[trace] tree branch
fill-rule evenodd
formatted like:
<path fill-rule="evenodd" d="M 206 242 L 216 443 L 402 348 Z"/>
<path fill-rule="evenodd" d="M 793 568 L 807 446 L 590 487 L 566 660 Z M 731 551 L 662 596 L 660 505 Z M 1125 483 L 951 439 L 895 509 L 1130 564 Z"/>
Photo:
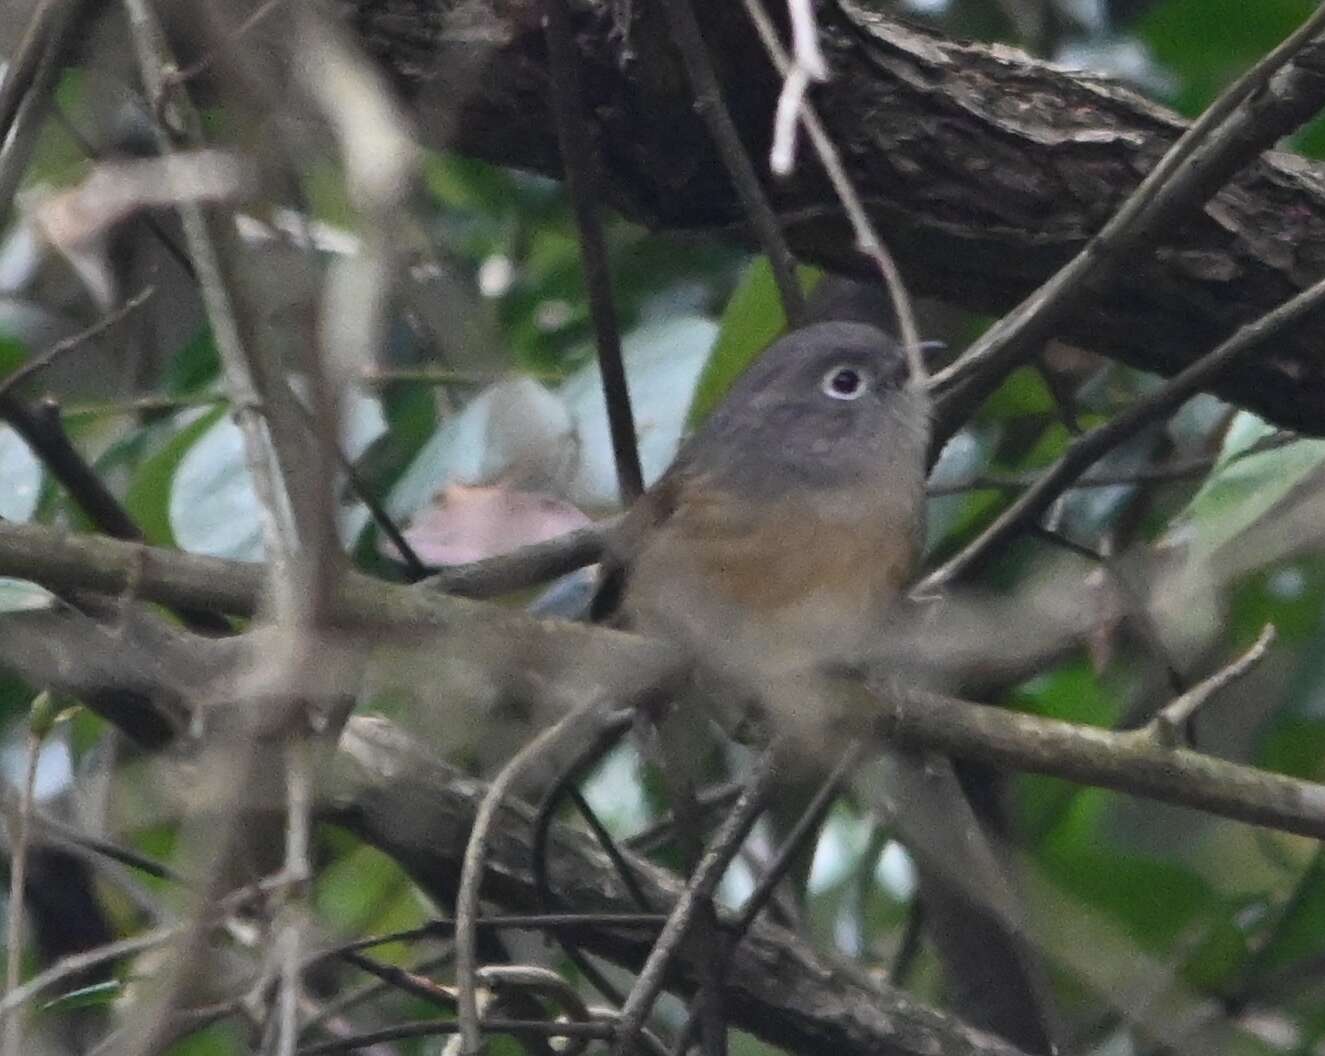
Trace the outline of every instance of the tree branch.
<path fill-rule="evenodd" d="M 1131 793 L 1285 831 L 1325 838 L 1325 786 L 1184 750 L 1157 747 L 1150 738 L 1013 713 L 913 689 L 899 690 L 887 684 L 873 687 L 873 703 L 856 713 L 873 716 L 875 735 L 904 745 Z M 506 687 L 535 701 L 573 701 L 589 692 L 628 708 L 653 698 L 679 673 L 678 656 L 664 643 L 601 627 L 535 619 L 498 605 L 441 596 L 348 573 L 340 583 L 333 610 L 337 628 L 393 626 L 406 645 L 411 627 L 434 655 L 442 645 L 460 653 L 496 687 Z M 57 590 L 71 587 L 118 594 L 131 584 L 141 599 L 168 604 L 228 600 L 227 612 L 251 612 L 259 597 L 261 566 L 193 556 L 118 541 L 68 535 L 41 527 L 0 524 L 0 575 L 18 575 Z M 154 673 L 131 668 L 122 674 L 140 688 L 151 681 Z M 5 663 L 22 675 L 24 656 L 8 655 Z M 198 648 L 225 649 L 234 645 L 197 639 Z M 365 651 L 382 642 L 375 632 L 357 647 Z M 66 655 L 79 656 L 80 642 L 66 642 Z M 247 579 L 247 596 L 237 587 Z"/>
<path fill-rule="evenodd" d="M 830 967 L 790 933 L 759 921 L 733 954 L 726 982 L 727 1007 L 735 1025 L 787 1050 L 806 1053 L 865 1052 L 899 1056 L 1014 1056 L 1019 1051 L 989 1035 L 973 1030 L 890 987 L 870 988 Z M 341 742 L 346 786 L 335 798 L 328 816 L 400 863 L 433 899 L 451 902 L 471 827 L 487 788 L 480 783 L 464 779 L 418 750 L 400 730 L 381 719 L 353 718 Z M 632 897 L 592 839 L 557 824 L 550 846 L 549 871 L 560 900 L 591 912 L 624 912 L 635 907 Z M 507 800 L 496 814 L 483 884 L 487 897 L 510 908 L 533 911 L 540 900 L 532 869 L 532 809 Z M 637 970 L 652 946 L 652 937 L 637 930 L 587 926 L 576 933 L 586 951 Z M 671 910 L 682 892 L 680 880 L 642 859 L 631 862 L 652 903 Z M 680 949 L 667 983 L 686 993 L 694 992 L 701 974 L 694 946 Z"/>
<path fill-rule="evenodd" d="M 1057 70 L 1004 46 L 956 42 L 847 0 L 822 0 L 817 13 L 832 80 L 814 90 L 815 100 L 881 235 L 896 251 L 910 288 L 975 310 L 1000 313 L 1018 303 L 1082 248 L 1179 136 L 1184 122 L 1133 92 L 1091 75 Z M 1156 249 L 1137 253 L 1113 288 L 1063 322 L 1057 336 L 1160 373 L 1173 374 L 1236 328 L 1299 292 L 1320 272 L 1316 247 L 1325 243 L 1325 177 L 1301 158 L 1266 153 Z M 532 0 L 498 4 L 489 0 L 440 8 L 429 0 L 342 0 L 359 35 L 412 99 L 425 139 L 492 161 L 559 175 L 555 139 L 546 109 L 546 62 Z M 626 41 L 649 61 L 622 63 L 608 0 L 584 0 L 574 8 L 587 112 L 595 117 L 607 198 L 632 217 L 657 228 L 706 228 L 743 236 L 749 225 L 705 128 L 677 87 L 684 75 L 675 57 L 653 54 L 646 39 Z M 1325 428 L 1325 372 L 1309 341 L 1299 337 L 1271 356 L 1243 364 L 1216 383 L 1219 393 L 1284 425 L 1315 434 Z M 699 12 L 734 123 L 755 156 L 765 151 L 782 78 L 750 60 L 753 32 L 739 5 L 711 4 Z M 821 169 L 806 158 L 792 177 L 767 187 L 794 253 L 831 269 L 866 274 L 840 207 Z M 1311 47 L 1292 64 L 1313 89 L 1301 96 L 1301 111 L 1320 104 L 1322 49 Z M 467 100 L 458 123 L 450 106 L 457 97 Z"/>

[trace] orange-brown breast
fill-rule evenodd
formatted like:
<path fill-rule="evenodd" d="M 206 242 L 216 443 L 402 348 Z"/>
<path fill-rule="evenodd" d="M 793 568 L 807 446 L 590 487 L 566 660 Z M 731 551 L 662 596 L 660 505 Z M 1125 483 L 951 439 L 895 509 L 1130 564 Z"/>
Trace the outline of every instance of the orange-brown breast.
<path fill-rule="evenodd" d="M 813 499 L 782 499 L 756 507 L 690 480 L 667 517 L 640 536 L 625 589 L 625 609 L 641 629 L 676 637 L 711 659 L 725 662 L 724 649 L 739 668 L 783 654 L 790 664 L 810 662 L 830 651 L 849 650 L 865 641 L 911 574 L 915 553 L 915 537 L 911 517 L 897 497 L 818 493 Z"/>

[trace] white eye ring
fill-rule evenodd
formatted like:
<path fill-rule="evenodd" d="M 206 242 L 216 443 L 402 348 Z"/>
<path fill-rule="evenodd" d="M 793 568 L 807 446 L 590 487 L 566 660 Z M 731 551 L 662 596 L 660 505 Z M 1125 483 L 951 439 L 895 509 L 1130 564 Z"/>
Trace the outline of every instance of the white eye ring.
<path fill-rule="evenodd" d="M 849 365 L 839 364 L 827 370 L 821 382 L 821 391 L 832 399 L 851 401 L 857 399 L 865 393 L 869 386 L 869 376 L 865 371 Z"/>

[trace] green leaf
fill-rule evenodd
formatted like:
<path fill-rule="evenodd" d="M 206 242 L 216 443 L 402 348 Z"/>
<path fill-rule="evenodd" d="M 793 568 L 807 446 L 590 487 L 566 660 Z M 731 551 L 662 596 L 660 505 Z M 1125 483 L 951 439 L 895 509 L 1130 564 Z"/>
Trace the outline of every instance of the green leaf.
<path fill-rule="evenodd" d="M 1169 0 L 1153 5 L 1136 28 L 1156 59 L 1179 77 L 1180 87 L 1170 100 L 1178 109 L 1191 116 L 1200 111 L 1222 89 L 1296 28 L 1316 7 L 1312 0 L 1257 0 L 1250 7 L 1245 0 Z"/>
<path fill-rule="evenodd" d="M 1252 977 L 1249 982 L 1263 973 L 1272 974 L 1277 970 L 1325 952 L 1325 853 L 1316 851 L 1275 921 L 1270 938 L 1260 949 L 1250 970 Z"/>
<path fill-rule="evenodd" d="M 1059 828 L 1046 841 L 1041 859 L 1047 875 L 1069 896 L 1121 923 L 1130 940 L 1143 949 L 1160 952 L 1182 939 L 1193 922 L 1206 919 L 1216 907 L 1214 891 L 1196 872 L 1173 862 L 1142 857 L 1105 844 L 1101 829 L 1108 812 L 1102 808 L 1107 794 L 1088 789 L 1076 797 Z"/>
<path fill-rule="evenodd" d="M 1279 717 L 1262 737 L 1257 759 L 1258 764 L 1274 772 L 1317 782 L 1325 776 L 1325 720 L 1296 715 Z"/>
<path fill-rule="evenodd" d="M 29 354 L 24 343 L 6 334 L 0 333 L 0 378 L 6 377 L 25 363 Z"/>
<path fill-rule="evenodd" d="M 430 192 L 451 208 L 500 216 L 510 212 L 516 203 L 517 187 L 512 175 L 505 170 L 453 154 L 431 154 L 424 165 L 424 179 Z"/>
<path fill-rule="evenodd" d="M 138 469 L 125 497 L 125 507 L 140 525 L 148 544 L 172 547 L 176 545 L 169 518 L 171 484 L 178 465 L 192 447 L 213 424 L 227 413 L 222 405 L 187 424 L 159 451 L 145 459 Z"/>
<path fill-rule="evenodd" d="M 1055 400 L 1039 370 L 1028 367 L 1021 367 L 1011 373 L 1003 382 L 982 408 L 982 416 L 1002 419 L 1052 414 L 1055 409 Z"/>
<path fill-rule="evenodd" d="M 366 846 L 359 846 L 323 867 L 317 881 L 314 898 L 320 914 L 348 933 L 397 930 L 417 926 L 424 919 L 418 903 L 409 893 L 409 882 L 398 864 L 382 853 Z M 374 955 L 387 960 L 403 959 L 408 955 L 409 945 L 394 943 L 375 948 Z"/>
<path fill-rule="evenodd" d="M 186 395 L 197 392 L 219 376 L 220 370 L 219 354 L 210 328 L 203 326 L 171 359 L 163 372 L 162 385 L 166 392 L 176 395 Z"/>
<path fill-rule="evenodd" d="M 787 324 L 770 264 L 766 257 L 759 257 L 749 267 L 729 300 L 721 318 L 719 332 L 697 386 L 687 419 L 691 427 L 703 420 L 721 400 L 734 380 L 747 368 L 756 355 L 783 331 Z M 800 274 L 803 287 L 818 274 L 803 268 Z"/>
<path fill-rule="evenodd" d="M 1247 412 L 1242 412 L 1231 427 L 1219 462 L 1193 498 L 1180 519 L 1190 524 L 1195 534 L 1193 557 L 1206 557 L 1264 519 L 1284 499 L 1325 464 L 1325 440 L 1299 440 L 1278 448 L 1244 456 L 1242 452 L 1263 437 L 1273 433 L 1272 427 Z"/>

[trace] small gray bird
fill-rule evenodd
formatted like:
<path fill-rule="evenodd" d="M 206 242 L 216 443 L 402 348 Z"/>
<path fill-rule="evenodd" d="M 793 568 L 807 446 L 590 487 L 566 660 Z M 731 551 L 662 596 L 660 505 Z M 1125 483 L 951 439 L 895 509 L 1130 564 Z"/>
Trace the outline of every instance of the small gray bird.
<path fill-rule="evenodd" d="M 903 352 L 887 334 L 865 324 L 826 322 L 794 331 L 769 346 L 697 432 L 683 446 L 672 466 L 630 511 L 615 541 L 593 614 L 599 620 L 615 613 L 617 622 L 679 643 L 710 674 L 753 687 L 796 669 L 858 655 L 914 570 L 923 526 L 928 400 L 922 388 L 910 384 Z"/>
<path fill-rule="evenodd" d="M 631 509 L 612 543 L 591 615 L 677 644 L 692 662 L 691 684 L 658 727 L 665 774 L 679 802 L 692 797 L 702 747 L 703 708 L 729 726 L 756 702 L 780 744 L 779 766 L 783 773 L 774 814 L 804 802 L 840 747 L 828 729 L 826 701 L 837 701 L 824 671 L 865 658 L 884 632 L 887 617 L 915 571 L 922 543 L 930 405 L 924 386 L 911 381 L 903 349 L 885 332 L 860 322 L 822 322 L 791 332 L 770 345 L 681 449 L 669 470 Z M 1014 902 L 947 761 L 897 752 L 887 798 L 899 803 L 918 800 L 917 824 L 941 830 L 928 859 L 919 845 L 923 900 L 941 920 L 936 939 L 978 969 L 956 980 L 960 1006 L 976 1022 L 1036 1052 L 1049 1049 L 1020 950 L 990 913 L 977 909 L 939 873 L 954 869 L 997 893 L 995 918 Z M 694 857 L 696 832 L 681 832 Z"/>

